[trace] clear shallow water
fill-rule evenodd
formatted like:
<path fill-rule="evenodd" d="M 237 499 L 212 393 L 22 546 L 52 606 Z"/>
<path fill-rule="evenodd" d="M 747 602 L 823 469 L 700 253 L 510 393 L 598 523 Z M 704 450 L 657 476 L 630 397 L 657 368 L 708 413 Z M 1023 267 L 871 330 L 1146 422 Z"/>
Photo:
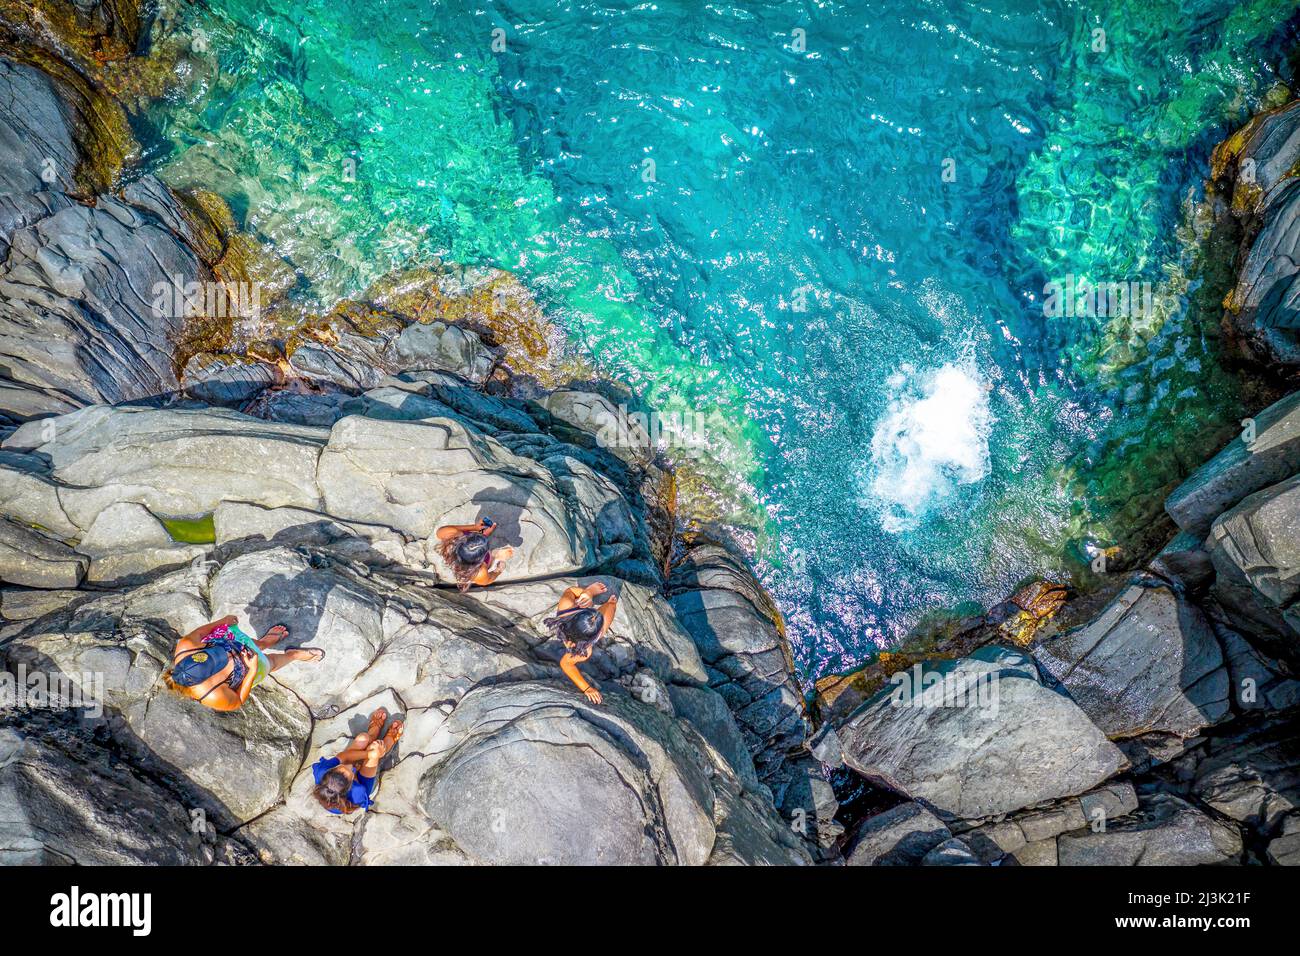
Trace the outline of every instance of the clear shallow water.
<path fill-rule="evenodd" d="M 959 2 L 644 4 L 522 0 L 473 6 L 399 0 L 329 4 L 288 0 L 213 0 L 192 14 L 211 44 L 185 85 L 151 111 L 152 160 L 169 183 L 212 187 L 299 272 L 299 296 L 326 304 L 423 255 L 496 264 L 520 273 L 579 350 L 662 409 L 695 411 L 723 423 L 706 469 L 724 468 L 757 503 L 758 520 L 743 511 L 768 585 L 786 613 L 798 660 L 809 676 L 849 666 L 898 638 L 923 614 L 968 601 L 995 602 L 1029 574 L 1064 569 L 1082 541 L 1121 542 L 1152 499 L 1239 415 L 1235 383 L 1216 370 L 1213 347 L 1181 311 L 1190 254 L 1177 235 L 1213 144 L 1269 90 L 1292 2 L 1003 3 L 981 9 Z M 1155 284 L 1168 306 L 1143 320 L 1044 317 L 1043 283 L 1069 275 Z M 1106 51 L 1093 51 L 1096 28 L 1105 29 Z"/>

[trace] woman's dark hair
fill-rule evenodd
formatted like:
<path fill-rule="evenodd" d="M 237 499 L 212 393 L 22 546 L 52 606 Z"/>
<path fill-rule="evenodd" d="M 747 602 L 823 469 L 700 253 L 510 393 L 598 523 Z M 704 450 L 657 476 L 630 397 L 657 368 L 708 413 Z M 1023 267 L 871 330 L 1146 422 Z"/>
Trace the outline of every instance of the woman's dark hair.
<path fill-rule="evenodd" d="M 590 608 L 573 608 L 546 619 L 544 623 L 552 633 L 567 645 L 582 647 L 593 644 L 600 634 L 603 623 L 603 617 L 597 609 Z"/>
<path fill-rule="evenodd" d="M 489 560 L 491 553 L 487 537 L 481 533 L 470 532 L 461 534 L 440 543 L 439 550 L 443 558 L 451 569 L 455 578 L 459 589 L 464 592 L 471 586 L 473 577 L 482 565 Z"/>
<path fill-rule="evenodd" d="M 353 781 L 347 772 L 338 768 L 334 768 L 325 774 L 311 793 L 325 809 L 345 814 L 349 813 L 359 808 L 347 798 Z"/>

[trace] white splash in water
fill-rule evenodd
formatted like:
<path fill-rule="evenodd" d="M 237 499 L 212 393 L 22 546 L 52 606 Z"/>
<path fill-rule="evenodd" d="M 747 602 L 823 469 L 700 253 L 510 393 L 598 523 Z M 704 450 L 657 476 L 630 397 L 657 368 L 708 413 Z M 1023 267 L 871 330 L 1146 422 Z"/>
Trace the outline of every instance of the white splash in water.
<path fill-rule="evenodd" d="M 961 486 L 979 482 L 990 470 L 989 439 L 992 423 L 987 384 L 970 357 L 919 373 L 907 365 L 886 381 L 891 394 L 889 406 L 876 425 L 872 438 L 870 464 L 858 483 L 863 495 L 860 504 L 877 509 L 883 529 L 894 534 L 916 528 L 930 511 Z"/>

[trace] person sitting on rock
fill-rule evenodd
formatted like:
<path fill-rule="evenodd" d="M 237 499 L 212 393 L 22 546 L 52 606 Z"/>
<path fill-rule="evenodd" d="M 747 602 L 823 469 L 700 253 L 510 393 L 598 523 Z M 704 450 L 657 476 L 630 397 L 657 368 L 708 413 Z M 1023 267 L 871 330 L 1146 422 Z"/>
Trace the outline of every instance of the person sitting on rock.
<path fill-rule="evenodd" d="M 255 641 L 239 629 L 236 616 L 230 615 L 218 621 L 203 625 L 180 639 L 174 648 L 172 665 L 162 677 L 169 688 L 217 711 L 233 711 L 242 706 L 253 689 L 268 675 L 291 661 L 321 661 L 324 656 L 324 650 L 307 648 L 292 649 L 282 653 L 268 653 L 269 649 L 288 637 L 288 629 L 281 623 L 270 628 L 263 638 Z"/>
<path fill-rule="evenodd" d="M 494 582 L 502 572 L 505 563 L 514 553 L 514 548 L 507 546 L 493 550 L 489 547 L 488 538 L 496 528 L 496 523 L 489 518 L 484 517 L 475 525 L 449 525 L 437 529 L 436 536 L 439 542 L 439 552 L 451 569 L 460 592 L 466 592 L 472 585 L 487 586 Z"/>
<path fill-rule="evenodd" d="M 603 701 L 599 690 L 586 680 L 578 669 L 577 664 L 590 658 L 595 646 L 611 627 L 617 608 L 617 596 L 612 594 L 597 608 L 593 600 L 608 590 L 604 584 L 597 582 L 585 588 L 569 587 L 560 598 L 556 609 L 557 613 L 543 621 L 553 634 L 561 640 L 566 650 L 560 662 L 561 669 L 592 703 L 599 704 Z"/>
<path fill-rule="evenodd" d="M 382 707 L 372 712 L 367 730 L 353 738 L 347 748 L 334 757 L 323 757 L 313 764 L 312 769 L 316 784 L 312 794 L 325 809 L 334 814 L 347 814 L 359 809 L 368 810 L 377 782 L 380 763 L 401 738 L 404 728 L 403 721 L 396 721 L 384 737 L 379 736 L 389 716 L 388 710 Z"/>

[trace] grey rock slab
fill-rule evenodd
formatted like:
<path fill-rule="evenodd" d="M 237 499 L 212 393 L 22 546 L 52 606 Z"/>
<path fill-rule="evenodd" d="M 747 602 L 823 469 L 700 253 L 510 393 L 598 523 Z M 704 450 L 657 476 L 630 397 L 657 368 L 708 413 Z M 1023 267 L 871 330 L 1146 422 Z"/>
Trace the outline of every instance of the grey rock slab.
<path fill-rule="evenodd" d="M 1123 755 L 1070 698 L 1044 685 L 1030 657 L 991 645 L 962 660 L 924 663 L 926 687 L 913 690 L 898 682 L 864 703 L 838 730 L 846 763 L 868 778 L 922 802 L 944 819 L 977 819 L 1088 791 L 1128 765 Z"/>

